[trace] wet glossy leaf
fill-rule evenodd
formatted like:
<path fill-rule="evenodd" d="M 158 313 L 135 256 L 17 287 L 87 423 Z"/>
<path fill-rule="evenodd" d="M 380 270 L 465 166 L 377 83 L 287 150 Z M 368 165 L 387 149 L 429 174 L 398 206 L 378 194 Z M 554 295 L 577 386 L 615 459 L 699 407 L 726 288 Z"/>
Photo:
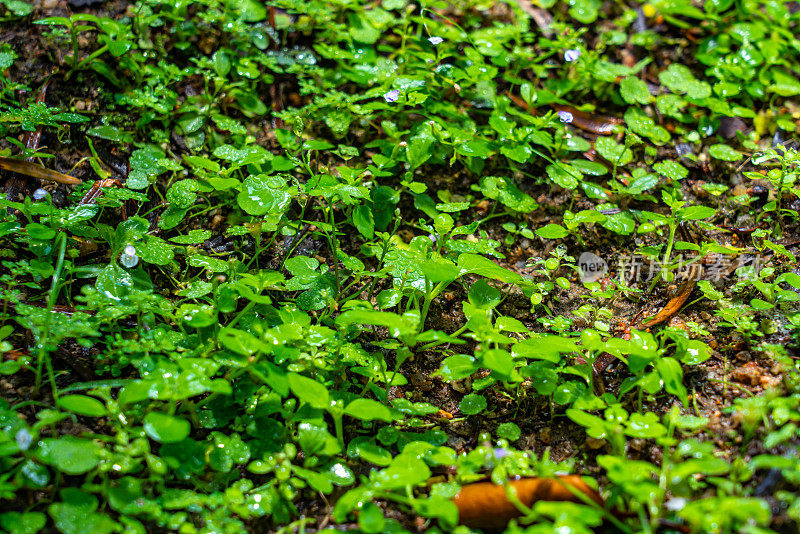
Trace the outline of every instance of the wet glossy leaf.
<path fill-rule="evenodd" d="M 367 462 L 380 466 L 388 466 L 392 461 L 392 456 L 390 452 L 376 444 L 373 439 L 358 437 L 349 442 L 347 448 L 347 453 L 350 458 L 360 458 Z"/>
<path fill-rule="evenodd" d="M 673 180 L 682 180 L 688 176 L 688 170 L 684 166 L 677 162 L 672 160 L 667 160 L 656 163 L 653 168 L 660 174 Z"/>
<path fill-rule="evenodd" d="M 566 189 L 574 189 L 578 184 L 582 177 L 580 171 L 570 165 L 564 164 L 552 164 L 547 166 L 546 171 L 551 180 L 558 185 Z"/>
<path fill-rule="evenodd" d="M 369 399 L 356 399 L 349 403 L 344 410 L 345 414 L 355 418 L 367 421 L 377 420 L 387 422 L 392 422 L 392 417 L 391 410 L 384 405 L 376 401 Z"/>
<path fill-rule="evenodd" d="M 10 534 L 34 534 L 39 531 L 45 526 L 47 519 L 44 513 L 36 512 L 29 512 L 21 513 L 12 511 L 0 514 L 0 526 Z"/>
<path fill-rule="evenodd" d="M 595 143 L 595 148 L 601 156 L 614 165 L 626 165 L 632 161 L 633 157 L 632 151 L 628 148 L 607 137 L 599 137 Z"/>
<path fill-rule="evenodd" d="M 327 427 L 307 422 L 302 422 L 297 428 L 298 443 L 307 455 L 315 456 L 317 455 L 332 456 L 341 452 L 341 447 L 337 440 L 329 433 Z"/>
<path fill-rule="evenodd" d="M 325 409 L 329 407 L 329 394 L 327 389 L 320 383 L 310 378 L 294 373 L 289 373 L 288 378 L 290 387 L 293 393 L 302 401 L 307 403 L 315 408 Z"/>
<path fill-rule="evenodd" d="M 387 490 L 404 488 L 407 486 L 414 486 L 427 480 L 430 476 L 431 472 L 427 465 L 421 460 L 415 456 L 401 454 L 394 459 L 389 467 L 379 472 L 375 479 L 375 483 L 376 487 Z"/>
<path fill-rule="evenodd" d="M 174 257 L 174 253 L 172 247 L 163 240 L 154 236 L 148 236 L 144 243 L 138 243 L 135 248 L 137 253 L 144 262 L 156 265 L 167 265 Z"/>
<path fill-rule="evenodd" d="M 446 381 L 455 381 L 460 380 L 469 376 L 479 369 L 477 362 L 470 356 L 459 354 L 448 356 L 442 363 L 440 369 L 433 375 L 439 376 Z"/>
<path fill-rule="evenodd" d="M 709 148 L 709 154 L 714 158 L 726 161 L 737 161 L 742 158 L 742 154 L 729 146 L 724 144 L 715 144 Z"/>
<path fill-rule="evenodd" d="M 680 216 L 682 220 L 694 220 L 705 219 L 713 216 L 718 212 L 715 209 L 707 206 L 690 206 L 680 211 Z"/>
<path fill-rule="evenodd" d="M 549 224 L 540 228 L 535 231 L 536 235 L 543 238 L 550 239 L 559 239 L 565 237 L 569 235 L 569 231 L 562 226 L 555 224 Z"/>
<path fill-rule="evenodd" d="M 655 99 L 650 93 L 645 82 L 636 77 L 629 76 L 620 81 L 620 92 L 624 100 L 630 104 L 649 104 Z"/>
<path fill-rule="evenodd" d="M 684 65 L 677 63 L 671 63 L 667 69 L 659 74 L 660 81 L 671 90 L 680 93 L 684 93 L 691 98 L 700 99 L 709 97 L 711 94 L 711 86 L 706 82 L 698 81 L 691 72 L 689 68 Z"/>
<path fill-rule="evenodd" d="M 182 441 L 188 436 L 191 429 L 191 425 L 187 419 L 158 412 L 150 412 L 144 418 L 143 425 L 145 431 L 149 437 L 161 443 L 176 443 Z"/>
<path fill-rule="evenodd" d="M 487 406 L 487 402 L 484 396 L 472 393 L 465 396 L 461 401 L 459 405 L 461 412 L 467 415 L 475 415 L 483 411 Z"/>
<path fill-rule="evenodd" d="M 91 441 L 77 438 L 73 436 L 65 436 L 57 439 L 49 438 L 42 440 L 38 453 L 42 459 L 68 475 L 79 475 L 90 471 L 97 466 L 99 462 L 96 445 Z"/>
<path fill-rule="evenodd" d="M 117 524 L 105 515 L 95 512 L 98 506 L 97 497 L 73 488 L 67 488 L 60 491 L 61 501 L 50 505 L 47 510 L 59 531 L 65 534 L 80 534 L 86 532 L 91 532 L 101 534 L 107 534 L 117 529 Z"/>
<path fill-rule="evenodd" d="M 95 398 L 83 395 L 67 395 L 59 398 L 58 403 L 59 407 L 77 414 L 92 417 L 101 417 L 107 414 L 104 404 Z"/>
<path fill-rule="evenodd" d="M 237 197 L 238 204 L 250 215 L 281 214 L 287 207 L 291 198 L 286 186 L 285 179 L 274 176 L 259 175 L 245 179 L 244 188 Z"/>

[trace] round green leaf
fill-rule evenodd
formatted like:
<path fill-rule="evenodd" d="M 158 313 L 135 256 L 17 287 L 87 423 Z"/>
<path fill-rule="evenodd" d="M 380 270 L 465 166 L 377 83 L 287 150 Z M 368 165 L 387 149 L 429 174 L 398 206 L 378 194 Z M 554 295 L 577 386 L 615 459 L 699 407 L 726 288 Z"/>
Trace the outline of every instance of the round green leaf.
<path fill-rule="evenodd" d="M 81 415 L 92 417 L 100 417 L 106 415 L 106 408 L 100 401 L 92 397 L 81 395 L 67 395 L 69 396 L 60 397 L 58 403 L 59 407 L 68 411 Z"/>
<path fill-rule="evenodd" d="M 344 411 L 345 414 L 358 419 L 370 421 L 373 420 L 379 420 L 387 422 L 392 422 L 391 410 L 379 402 L 369 399 L 356 399 L 348 404 Z"/>
<path fill-rule="evenodd" d="M 58 439 L 50 438 L 42 441 L 39 453 L 44 459 L 61 471 L 69 475 L 77 475 L 85 473 L 96 467 L 99 462 L 96 452 L 96 447 L 93 442 L 77 438 L 73 436 L 65 436 Z"/>
<path fill-rule="evenodd" d="M 161 443 L 175 443 L 183 440 L 190 434 L 191 426 L 188 420 L 174 416 L 157 412 L 149 412 L 144 419 L 144 429 L 149 437 Z"/>
<path fill-rule="evenodd" d="M 329 407 L 330 400 L 328 390 L 320 383 L 310 378 L 294 373 L 289 373 L 288 378 L 290 387 L 292 391 L 300 400 L 305 402 L 315 408 L 324 409 Z"/>
<path fill-rule="evenodd" d="M 709 155 L 717 159 L 728 161 L 736 161 L 742 158 L 742 154 L 729 146 L 724 144 L 715 144 L 709 148 Z"/>
<path fill-rule="evenodd" d="M 459 405 L 461 412 L 467 415 L 474 415 L 479 413 L 487 407 L 487 402 L 485 398 L 478 394 L 471 393 L 465 396 L 462 400 Z"/>
<path fill-rule="evenodd" d="M 518 425 L 512 422 L 507 422 L 499 425 L 497 429 L 497 436 L 508 440 L 513 442 L 517 440 L 521 435 L 521 431 Z"/>
<path fill-rule="evenodd" d="M 638 103 L 643 104 L 648 104 L 654 100 L 654 98 L 650 93 L 644 81 L 634 76 L 628 76 L 620 82 L 620 91 L 621 95 L 626 102 L 630 104 L 634 104 Z"/>
<path fill-rule="evenodd" d="M 555 224 L 549 224 L 545 226 L 536 230 L 535 233 L 540 237 L 548 239 L 557 239 L 565 237 L 569 235 L 569 231 L 563 227 L 559 225 Z"/>

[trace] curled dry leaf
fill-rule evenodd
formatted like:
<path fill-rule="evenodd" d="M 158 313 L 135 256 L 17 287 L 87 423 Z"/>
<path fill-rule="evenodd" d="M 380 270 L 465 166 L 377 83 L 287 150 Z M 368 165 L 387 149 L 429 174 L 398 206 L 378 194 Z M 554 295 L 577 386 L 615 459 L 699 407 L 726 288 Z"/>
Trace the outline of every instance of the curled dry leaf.
<path fill-rule="evenodd" d="M 654 316 L 640 325 L 643 327 L 648 328 L 664 322 L 677 313 L 686 302 L 694 289 L 700 276 L 701 270 L 698 265 L 694 264 L 690 267 L 689 278 L 682 283 L 678 290 L 677 294 Z"/>
<path fill-rule="evenodd" d="M 516 0 L 521 9 L 530 16 L 537 26 L 546 37 L 551 37 L 554 33 L 552 26 L 553 17 L 547 10 L 534 6 L 532 0 Z"/>
<path fill-rule="evenodd" d="M 0 169 L 1 169 L 44 180 L 52 181 L 69 185 L 80 185 L 82 181 L 71 176 L 55 171 L 46 168 L 35 163 L 0 156 Z"/>
<path fill-rule="evenodd" d="M 557 105 L 553 105 L 553 110 L 571 113 L 572 117 L 571 124 L 583 130 L 599 135 L 612 135 L 616 126 L 624 123 L 623 119 L 601 115 L 590 114 L 576 109 L 570 106 Z"/>
<path fill-rule="evenodd" d="M 508 499 L 505 487 L 488 482 L 479 482 L 463 486 L 460 492 L 453 499 L 459 511 L 459 523 L 472 528 L 490 530 L 502 530 L 511 519 L 521 516 L 522 512 Z M 520 502 L 529 508 L 539 501 L 559 501 L 580 502 L 592 501 L 602 506 L 603 498 L 578 475 L 571 475 L 552 478 L 526 478 L 509 482 Z"/>
<path fill-rule="evenodd" d="M 592 114 L 582 111 L 570 106 L 558 105 L 552 105 L 553 109 L 558 112 L 565 112 L 571 115 L 570 123 L 578 128 L 597 135 L 611 135 L 615 133 L 615 126 L 625 124 L 624 120 L 614 117 Z M 516 104 L 525 109 L 531 114 L 538 115 L 538 112 L 519 97 L 508 92 L 504 93 Z"/>

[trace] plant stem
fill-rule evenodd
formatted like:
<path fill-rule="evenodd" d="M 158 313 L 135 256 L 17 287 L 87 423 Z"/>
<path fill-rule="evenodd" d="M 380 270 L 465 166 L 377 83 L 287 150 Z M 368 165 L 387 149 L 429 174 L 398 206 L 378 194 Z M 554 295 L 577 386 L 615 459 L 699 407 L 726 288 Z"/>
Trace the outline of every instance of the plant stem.
<path fill-rule="evenodd" d="M 677 229 L 677 223 L 673 222 L 670 224 L 669 241 L 668 239 L 667 249 L 664 256 L 662 260 L 662 267 L 666 267 L 669 261 L 673 247 L 674 243 L 675 234 Z M 659 271 L 659 275 L 654 278 L 647 292 L 651 294 L 660 279 L 664 278 L 664 272 L 663 268 Z"/>
<path fill-rule="evenodd" d="M 43 364 L 46 362 L 54 400 L 57 400 L 58 394 L 55 382 L 53 367 L 49 357 L 48 345 L 49 341 L 53 310 L 57 297 L 61 274 L 63 268 L 66 246 L 66 235 L 63 231 L 58 234 L 56 239 L 56 243 L 58 247 L 58 257 L 56 266 L 54 272 L 48 297 L 43 334 L 39 342 L 38 358 L 34 391 L 34 395 L 38 395 L 41 385 L 41 377 Z"/>

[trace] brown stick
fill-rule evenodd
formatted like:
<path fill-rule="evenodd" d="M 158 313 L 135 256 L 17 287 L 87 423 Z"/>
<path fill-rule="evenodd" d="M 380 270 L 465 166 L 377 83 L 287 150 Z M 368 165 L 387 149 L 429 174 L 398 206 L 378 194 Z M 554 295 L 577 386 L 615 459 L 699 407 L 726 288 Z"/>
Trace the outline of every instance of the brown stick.
<path fill-rule="evenodd" d="M 0 156 L 0 169 L 14 172 L 43 180 L 52 181 L 69 185 L 80 185 L 82 181 L 71 176 L 55 171 L 51 170 L 32 162 L 5 157 Z"/>
<path fill-rule="evenodd" d="M 625 123 L 622 119 L 601 115 L 594 115 L 578 110 L 574 107 L 559 105 L 552 105 L 553 109 L 570 113 L 573 118 L 571 124 L 583 130 L 599 135 L 612 135 L 616 126 Z"/>
<path fill-rule="evenodd" d="M 570 106 L 552 104 L 551 107 L 557 111 L 562 111 L 570 113 L 573 118 L 571 124 L 581 129 L 597 135 L 611 135 L 615 133 L 614 130 L 617 125 L 624 124 L 624 120 L 618 118 L 601 115 L 596 115 L 587 113 Z M 506 91 L 506 95 L 516 104 L 534 115 L 538 115 L 538 113 L 520 98 Z"/>
<path fill-rule="evenodd" d="M 460 492 L 452 499 L 459 511 L 459 523 L 475 529 L 502 530 L 512 518 L 521 516 L 522 512 L 508 499 L 505 487 L 488 482 L 479 482 L 463 486 Z M 584 494 L 586 498 L 602 506 L 603 498 L 577 475 L 570 475 L 553 478 L 528 478 L 508 482 L 513 487 L 520 502 L 529 508 L 539 501 L 554 501 L 585 502 L 577 494 Z"/>

